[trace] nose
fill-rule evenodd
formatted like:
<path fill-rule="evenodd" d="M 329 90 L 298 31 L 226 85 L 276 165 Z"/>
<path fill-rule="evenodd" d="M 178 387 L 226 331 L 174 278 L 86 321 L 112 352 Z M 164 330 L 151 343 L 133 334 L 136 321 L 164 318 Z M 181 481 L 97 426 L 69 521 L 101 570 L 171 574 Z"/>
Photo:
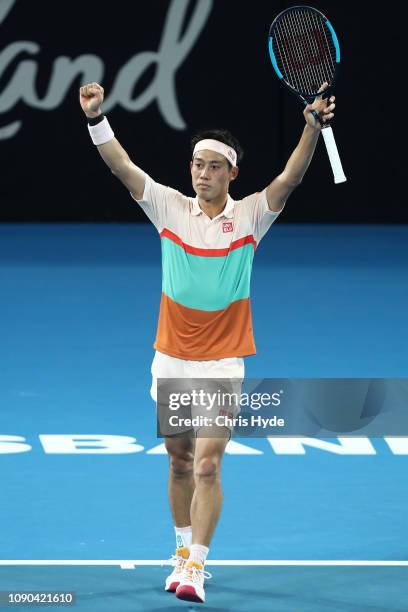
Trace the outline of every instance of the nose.
<path fill-rule="evenodd" d="M 208 177 L 208 169 L 206 166 L 202 166 L 204 167 L 202 168 L 200 174 L 200 178 L 201 178 L 205 177 L 204 178 Z"/>

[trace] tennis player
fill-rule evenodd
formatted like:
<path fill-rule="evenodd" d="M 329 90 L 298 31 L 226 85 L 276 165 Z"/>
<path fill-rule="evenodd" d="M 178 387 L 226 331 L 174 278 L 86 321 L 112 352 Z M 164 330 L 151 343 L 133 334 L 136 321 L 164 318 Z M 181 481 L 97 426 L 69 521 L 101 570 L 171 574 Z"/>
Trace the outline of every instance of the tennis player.
<path fill-rule="evenodd" d="M 237 179 L 243 152 L 237 140 L 226 130 L 213 130 L 200 133 L 193 138 L 190 169 L 195 197 L 186 196 L 157 182 L 133 163 L 114 135 L 108 119 L 101 113 L 105 90 L 96 82 L 80 87 L 80 104 L 88 120 L 88 128 L 93 142 L 112 173 L 119 178 L 159 231 L 162 244 L 163 283 L 154 359 L 152 365 L 152 397 L 156 399 L 156 379 L 215 379 L 242 380 L 244 376 L 244 357 L 255 354 L 249 295 L 250 277 L 254 252 L 259 242 L 283 209 L 290 194 L 300 183 L 312 159 L 321 128 L 312 111 L 316 112 L 323 122 L 334 118 L 334 96 L 327 102 L 320 96 L 304 108 L 305 126 L 299 142 L 281 173 L 266 188 L 235 202 L 229 194 L 229 184 Z M 174 568 L 164 587 L 181 599 L 197 602 L 205 602 L 204 579 L 208 576 L 204 568 L 212 537 L 220 514 L 222 502 L 221 463 L 231 432 L 229 427 L 220 425 L 216 436 L 203 427 L 195 431 L 195 435 L 166 435 L 164 439 L 169 458 L 169 474 L 168 493 L 176 534 L 176 552 L 173 558 Z"/>

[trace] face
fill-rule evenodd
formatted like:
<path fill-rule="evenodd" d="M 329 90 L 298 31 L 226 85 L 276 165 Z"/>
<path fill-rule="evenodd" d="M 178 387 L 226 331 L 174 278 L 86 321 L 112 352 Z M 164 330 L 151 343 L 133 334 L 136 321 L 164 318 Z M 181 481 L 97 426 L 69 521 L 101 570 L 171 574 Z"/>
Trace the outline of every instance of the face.
<path fill-rule="evenodd" d="M 209 202 L 218 200 L 226 197 L 230 182 L 235 179 L 238 173 L 238 167 L 230 167 L 226 158 L 221 154 L 208 150 L 203 150 L 196 153 L 193 160 L 190 164 L 193 188 L 199 198 Z"/>

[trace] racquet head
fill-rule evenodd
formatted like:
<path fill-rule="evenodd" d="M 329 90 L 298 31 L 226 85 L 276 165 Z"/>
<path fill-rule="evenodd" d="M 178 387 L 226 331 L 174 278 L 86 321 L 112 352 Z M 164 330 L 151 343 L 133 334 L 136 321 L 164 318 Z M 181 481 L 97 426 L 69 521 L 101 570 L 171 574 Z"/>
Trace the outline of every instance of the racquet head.
<path fill-rule="evenodd" d="M 292 92 L 296 94 L 306 101 L 311 101 L 319 94 L 321 85 L 326 81 L 329 86 L 325 93 L 325 97 L 333 86 L 337 76 L 340 60 L 340 50 L 338 40 L 332 25 L 324 15 L 318 10 L 308 6 L 294 6 L 283 11 L 275 18 L 270 27 L 269 34 L 269 53 L 274 68 L 278 76 Z"/>

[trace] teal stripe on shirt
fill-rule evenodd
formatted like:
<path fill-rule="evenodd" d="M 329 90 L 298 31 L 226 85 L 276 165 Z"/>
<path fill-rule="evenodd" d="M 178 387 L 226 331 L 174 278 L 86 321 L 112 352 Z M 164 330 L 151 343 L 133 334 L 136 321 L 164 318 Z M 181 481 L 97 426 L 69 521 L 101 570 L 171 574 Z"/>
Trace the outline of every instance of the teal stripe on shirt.
<path fill-rule="evenodd" d="M 214 311 L 224 309 L 231 303 L 240 299 L 249 298 L 250 288 L 250 280 L 254 251 L 253 244 L 247 244 L 229 252 L 227 256 L 215 257 L 207 257 L 186 253 L 183 248 L 164 236 L 161 240 L 162 248 L 162 266 L 163 270 L 162 285 L 162 291 L 175 302 L 186 307 L 206 311 Z"/>

